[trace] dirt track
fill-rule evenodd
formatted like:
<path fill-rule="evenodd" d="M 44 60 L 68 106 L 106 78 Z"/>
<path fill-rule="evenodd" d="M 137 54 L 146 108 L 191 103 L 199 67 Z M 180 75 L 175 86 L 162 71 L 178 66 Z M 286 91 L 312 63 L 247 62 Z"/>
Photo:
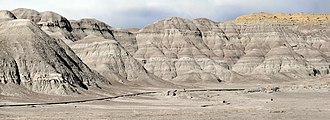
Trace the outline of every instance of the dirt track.
<path fill-rule="evenodd" d="M 136 119 L 139 120 L 168 120 L 172 119 L 193 120 L 197 120 L 204 119 L 208 120 L 235 119 L 251 119 L 255 120 L 276 119 L 294 119 L 298 120 L 321 119 L 325 120 L 330 119 L 329 113 L 330 104 L 328 100 L 330 92 L 311 91 L 301 92 L 303 91 L 293 92 L 289 92 L 283 91 L 271 93 L 259 92 L 231 91 L 221 91 L 199 90 L 195 89 L 194 92 L 189 92 L 190 90 L 181 91 L 177 90 L 176 96 L 169 96 L 165 94 L 168 90 L 161 92 L 142 94 L 132 94 L 117 96 L 117 98 L 113 97 L 95 99 L 91 99 L 87 102 L 67 103 L 63 102 L 59 104 L 48 105 L 43 104 L 35 105 L 30 105 L 18 107 L 13 106 L 9 107 L 0 107 L 0 119 L 78 119 L 105 119 L 128 120 Z M 175 91 L 174 89 L 169 91 Z"/>
<path fill-rule="evenodd" d="M 70 101 L 54 102 L 40 103 L 36 103 L 18 104 L 6 104 L 0 105 L 0 107 L 10 107 L 27 106 L 36 106 L 53 105 L 65 104 L 76 103 L 81 103 L 94 101 L 105 100 L 114 99 L 124 97 L 134 96 L 145 95 L 158 93 L 160 92 L 142 92 L 138 93 L 128 94 L 121 95 L 110 97 L 97 98 L 93 99 L 77 100 Z M 234 88 L 236 89 L 193 89 L 189 90 L 179 91 L 177 92 L 193 92 L 210 91 L 242 91 L 246 89 L 238 89 Z"/>

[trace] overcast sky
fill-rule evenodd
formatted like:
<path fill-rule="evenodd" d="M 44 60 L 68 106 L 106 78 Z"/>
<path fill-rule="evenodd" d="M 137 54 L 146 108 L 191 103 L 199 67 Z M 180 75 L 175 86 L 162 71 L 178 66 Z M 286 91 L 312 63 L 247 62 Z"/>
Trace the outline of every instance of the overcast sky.
<path fill-rule="evenodd" d="M 191 19 L 203 17 L 211 19 L 215 21 L 223 21 L 235 19 L 237 16 L 250 13 L 268 12 L 273 13 L 298 13 L 302 12 L 307 13 L 330 13 L 330 0 L 0 0 L 0 9 L 11 10 L 17 8 L 27 8 L 34 9 L 38 11 L 53 11 L 58 13 L 69 19 L 95 18 L 105 22 L 114 27 L 129 28 L 141 28 L 146 25 L 165 18 L 175 16 Z"/>

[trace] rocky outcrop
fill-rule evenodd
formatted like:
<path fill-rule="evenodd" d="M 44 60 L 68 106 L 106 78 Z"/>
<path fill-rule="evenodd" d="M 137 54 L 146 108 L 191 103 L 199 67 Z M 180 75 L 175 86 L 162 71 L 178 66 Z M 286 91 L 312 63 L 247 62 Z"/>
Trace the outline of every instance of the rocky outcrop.
<path fill-rule="evenodd" d="M 107 78 L 115 83 L 131 84 L 142 85 L 146 85 L 163 86 L 169 84 L 157 77 L 152 74 L 148 73 L 142 65 L 134 58 L 132 56 L 137 50 L 137 46 L 135 36 L 136 35 L 128 30 L 120 29 L 114 29 L 109 25 L 105 23 L 95 19 L 89 19 L 73 20 L 67 21 L 67 19 L 56 13 L 52 12 L 43 12 L 39 13 L 37 12 L 41 20 L 35 21 L 41 28 L 43 30 L 53 38 L 61 39 L 67 43 L 75 52 L 88 66 L 97 71 Z M 34 13 L 32 10 L 25 9 L 21 10 L 14 10 L 17 15 L 24 14 L 27 10 L 29 14 L 30 13 Z M 21 17 L 33 20 L 32 17 Z"/>
<path fill-rule="evenodd" d="M 111 83 L 118 82 L 124 84 L 132 84 L 130 82 L 134 83 L 138 85 L 144 85 L 149 84 L 155 86 L 163 86 L 162 82 L 167 83 L 147 72 L 141 64 L 130 55 L 120 43 L 115 40 L 107 39 L 93 35 L 89 35 L 83 39 L 69 44 L 70 46 L 81 59 L 89 66 L 100 73 L 104 76 L 111 80 L 116 80 Z"/>
<path fill-rule="evenodd" d="M 64 17 L 54 12 L 50 11 L 40 12 L 30 9 L 23 8 L 13 9 L 12 11 L 18 19 L 28 19 L 32 21 L 37 24 L 41 29 L 49 35 L 54 38 L 61 39 L 67 42 L 73 41 L 76 40 L 75 36 L 71 33 L 72 29 L 70 22 Z"/>
<path fill-rule="evenodd" d="M 14 14 L 7 10 L 0 10 L 0 19 L 16 19 L 16 16 Z"/>
<path fill-rule="evenodd" d="M 102 37 L 108 39 L 114 39 L 114 37 L 111 31 L 111 29 L 112 27 L 108 25 L 103 22 L 99 21 L 95 19 L 82 19 L 77 21 L 75 20 L 71 20 L 70 22 L 72 26 L 73 30 L 73 34 L 76 36 L 75 39 L 79 40 L 84 38 L 85 37 L 89 35 L 93 35 Z"/>
<path fill-rule="evenodd" d="M 140 30 L 137 34 L 138 51 L 133 56 L 141 61 L 145 61 L 145 68 L 149 71 L 162 78 L 168 80 L 187 80 L 194 81 L 193 78 L 197 79 L 201 81 L 211 78 L 223 81 L 233 81 L 233 78 L 239 81 L 242 75 L 244 78 L 240 80 L 256 78 L 257 79 L 263 79 L 272 82 L 269 78 L 290 80 L 299 79 L 309 79 L 315 76 L 321 76 L 329 74 L 329 59 L 327 46 L 329 39 L 327 35 L 329 21 L 327 19 L 328 15 L 313 15 L 295 14 L 289 15 L 261 13 L 239 17 L 234 21 L 219 23 L 203 18 L 193 20 L 189 20 L 176 17 L 158 21 Z M 293 22 L 286 21 L 291 18 Z M 207 73 L 208 77 L 203 78 Z"/>
<path fill-rule="evenodd" d="M 112 29 L 112 32 L 115 38 L 132 56 L 136 52 L 138 48 L 136 38 L 136 33 L 134 32 L 134 28 L 133 30 L 119 29 Z"/>
<path fill-rule="evenodd" d="M 1 58 L 0 67 L 0 71 L 1 83 L 6 84 L 18 84 L 24 86 L 32 91 L 53 94 L 62 94 L 79 93 L 80 90 L 87 89 L 90 87 L 99 87 L 99 85 L 109 85 L 109 82 L 101 76 L 89 69 L 71 50 L 68 46 L 61 41 L 50 37 L 34 23 L 28 20 L 19 19 L 21 20 L 12 20 L 0 23 L 0 40 L 1 44 L 0 51 Z"/>
<path fill-rule="evenodd" d="M 137 49 L 135 34 L 131 33 L 126 30 L 118 29 L 113 29 L 108 25 L 103 22 L 93 19 L 82 19 L 77 21 L 70 21 L 73 29 L 72 34 L 76 35 L 77 41 L 67 43 L 70 44 L 69 45 L 82 60 L 89 66 L 93 69 L 97 71 L 110 80 L 114 82 L 118 82 L 124 84 L 128 84 L 162 86 L 170 85 L 170 84 L 153 75 L 148 73 L 142 65 L 134 58 L 132 56 Z"/>
<path fill-rule="evenodd" d="M 40 28 L 52 37 L 64 40 L 66 42 L 70 42 L 79 40 L 89 35 L 94 35 L 103 37 L 109 39 L 114 39 L 113 35 L 111 31 L 111 26 L 108 25 L 103 22 L 99 21 L 95 19 L 90 19 L 72 20 L 70 21 L 65 18 L 57 13 L 49 11 L 41 12 L 36 11 L 30 9 L 20 8 L 12 11 L 19 19 L 29 19 L 39 25 Z"/>
<path fill-rule="evenodd" d="M 185 79 L 180 76 L 189 76 L 192 74 L 196 74 L 196 76 L 203 76 L 208 75 L 207 80 L 216 81 L 216 82 L 224 80 L 230 81 L 231 80 L 239 75 L 229 70 L 229 61 L 231 62 L 235 59 L 230 55 L 235 54 L 236 50 L 235 46 L 229 46 L 228 51 L 222 52 L 221 53 L 215 52 L 223 49 L 227 49 L 222 43 L 228 39 L 221 33 L 214 32 L 213 29 L 214 26 L 207 27 L 206 25 L 212 25 L 210 20 L 208 24 L 200 24 L 201 21 L 197 20 L 193 21 L 176 17 L 167 19 L 162 20 L 148 26 L 140 30 L 137 35 L 138 50 L 134 55 L 134 57 L 143 62 L 145 62 L 145 68 L 150 72 L 164 79 L 169 80 L 175 79 L 176 77 L 180 77 L 180 79 Z M 224 58 L 229 60 L 222 59 Z M 212 44 L 212 46 L 208 45 Z"/>
<path fill-rule="evenodd" d="M 321 77 L 329 74 L 330 42 L 330 22 L 328 14 L 278 14 L 260 13 L 241 16 L 235 20 L 222 23 L 217 22 L 204 18 L 200 18 L 192 20 L 174 17 L 158 21 L 139 30 L 135 29 L 115 29 L 103 22 L 93 19 L 89 19 L 73 20 L 69 21 L 65 18 L 53 12 L 41 12 L 25 9 L 17 9 L 12 11 L 17 18 L 29 19 L 35 22 L 51 37 L 64 40 L 86 64 L 108 78 L 118 82 L 125 83 L 131 81 L 137 81 L 143 79 L 152 83 L 152 81 L 161 81 L 159 78 L 179 83 L 207 83 L 264 81 L 268 82 L 307 79 L 311 79 L 315 77 Z M 8 63 L 14 60 L 8 59 Z"/>
<path fill-rule="evenodd" d="M 24 8 L 17 8 L 19 9 L 15 9 L 11 11 L 17 18 L 22 19 L 28 19 L 34 22 L 39 22 L 41 19 L 40 13 L 38 11 L 30 9 Z"/>
<path fill-rule="evenodd" d="M 68 32 L 72 31 L 72 29 L 69 21 L 64 17 L 54 12 L 48 11 L 44 12 L 42 12 L 40 13 L 40 17 L 41 17 L 37 24 L 41 26 L 41 28 L 46 27 L 49 29 L 53 28 L 57 28 L 58 26 L 58 28 L 67 30 Z"/>
<path fill-rule="evenodd" d="M 245 51 L 253 49 L 257 49 L 260 51 L 255 57 L 264 58 L 264 61 L 255 68 L 251 73 L 272 74 L 270 75 L 279 73 L 287 75 L 294 79 L 295 78 L 304 79 L 309 78 L 306 76 L 323 76 L 329 73 L 329 57 L 327 54 L 328 49 L 325 47 L 320 48 L 329 44 L 329 38 L 326 33 L 329 28 L 329 20 L 326 19 L 330 16 L 326 14 L 276 14 L 261 13 L 257 14 L 254 14 L 242 16 L 233 21 L 241 26 L 240 34 L 241 38 L 247 37 L 250 39 L 250 43 L 245 47 Z M 238 71 L 243 71 L 237 68 L 249 68 L 240 65 L 243 64 L 239 62 L 239 64 L 236 64 L 233 70 Z M 245 63 L 251 63 L 251 62 L 245 60 Z"/>

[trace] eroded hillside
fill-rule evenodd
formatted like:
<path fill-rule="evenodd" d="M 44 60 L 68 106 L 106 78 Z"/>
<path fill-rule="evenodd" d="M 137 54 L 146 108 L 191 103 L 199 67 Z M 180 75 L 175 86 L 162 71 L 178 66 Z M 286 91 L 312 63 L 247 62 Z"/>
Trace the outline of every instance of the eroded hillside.
<path fill-rule="evenodd" d="M 177 17 L 173 17 L 157 21 L 141 29 L 117 29 L 99 20 L 86 18 L 79 20 L 70 20 L 54 12 L 40 12 L 29 9 L 20 8 L 12 11 L 1 11 L 1 39 L 3 43 L 1 49 L 3 78 L 2 83 L 8 83 L 23 84 L 34 91 L 38 91 L 69 88 L 76 85 L 85 88 L 89 85 L 102 81 L 110 82 L 115 85 L 152 86 L 172 86 L 170 82 L 189 85 L 196 84 L 246 83 L 249 82 L 266 83 L 312 79 L 318 79 L 329 75 L 330 57 L 329 14 L 276 14 L 262 13 L 240 16 L 235 20 L 222 23 L 203 18 L 191 20 Z M 55 83 L 42 81 L 38 78 L 47 79 L 54 79 Z M 67 82 L 66 87 L 60 85 Z"/>

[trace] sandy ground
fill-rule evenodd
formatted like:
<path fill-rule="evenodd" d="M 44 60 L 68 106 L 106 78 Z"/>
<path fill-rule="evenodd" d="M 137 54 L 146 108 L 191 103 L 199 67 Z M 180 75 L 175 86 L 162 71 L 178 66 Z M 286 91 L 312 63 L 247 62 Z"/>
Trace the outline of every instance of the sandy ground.
<path fill-rule="evenodd" d="M 327 87 L 308 88 L 309 85 L 292 85 L 290 86 L 281 86 L 280 91 L 271 93 L 261 92 L 231 91 L 213 91 L 191 92 L 179 92 L 174 96 L 167 96 L 166 89 L 162 92 L 154 94 L 129 97 L 107 100 L 94 101 L 83 103 L 78 103 L 58 105 L 31 106 L 19 107 L 0 107 L 0 119 L 78 119 L 102 119 L 125 120 L 137 119 L 138 120 L 174 120 L 178 119 L 189 120 L 211 120 L 246 119 L 257 120 L 278 119 L 301 120 L 309 120 L 313 119 L 322 120 L 330 120 L 330 93 Z"/>

